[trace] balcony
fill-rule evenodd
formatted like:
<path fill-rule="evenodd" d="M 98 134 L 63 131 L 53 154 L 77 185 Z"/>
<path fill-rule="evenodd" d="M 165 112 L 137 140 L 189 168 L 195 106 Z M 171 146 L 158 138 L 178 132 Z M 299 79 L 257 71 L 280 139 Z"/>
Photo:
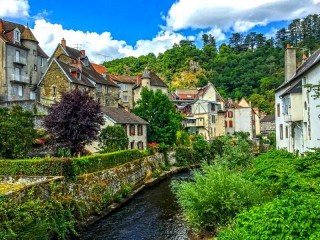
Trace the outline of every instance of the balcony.
<path fill-rule="evenodd" d="M 200 118 L 199 119 L 193 118 L 186 118 L 183 123 L 183 126 L 187 128 L 192 127 L 204 127 L 204 119 Z"/>
<path fill-rule="evenodd" d="M 24 84 L 29 84 L 29 79 L 22 75 L 15 74 L 11 74 L 11 77 L 10 82 Z"/>
<path fill-rule="evenodd" d="M 27 63 L 25 58 L 20 57 L 18 58 L 14 58 L 13 63 L 16 64 L 23 66 L 25 66 Z"/>

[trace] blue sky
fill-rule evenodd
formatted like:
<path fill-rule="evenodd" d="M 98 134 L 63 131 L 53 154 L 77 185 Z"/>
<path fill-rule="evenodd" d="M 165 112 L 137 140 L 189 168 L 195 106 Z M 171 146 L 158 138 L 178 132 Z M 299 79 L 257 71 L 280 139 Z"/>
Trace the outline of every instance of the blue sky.
<path fill-rule="evenodd" d="M 74 47 L 78 45 L 81 49 L 85 49 L 87 54 L 92 61 L 99 63 L 106 59 L 102 55 L 111 56 L 107 59 L 129 56 L 139 56 L 152 52 L 156 54 L 163 52 L 174 44 L 183 39 L 193 40 L 201 48 L 201 34 L 208 33 L 214 35 L 218 43 L 226 42 L 232 32 L 246 33 L 252 31 L 260 32 L 271 36 L 280 28 L 287 25 L 292 20 L 296 18 L 303 18 L 309 14 L 320 14 L 320 0 L 198 0 L 112 0 L 77 1 L 71 0 L 0 0 L 0 18 L 30 26 L 43 49 L 50 55 L 63 37 L 67 40 L 67 45 Z"/>

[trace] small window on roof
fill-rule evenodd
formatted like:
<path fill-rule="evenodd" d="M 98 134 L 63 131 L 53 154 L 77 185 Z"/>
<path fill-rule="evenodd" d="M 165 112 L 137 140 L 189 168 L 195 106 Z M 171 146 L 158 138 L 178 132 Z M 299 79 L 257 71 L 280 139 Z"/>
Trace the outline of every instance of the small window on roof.
<path fill-rule="evenodd" d="M 14 42 L 19 42 L 20 44 L 20 32 L 18 28 L 17 27 L 14 31 Z"/>

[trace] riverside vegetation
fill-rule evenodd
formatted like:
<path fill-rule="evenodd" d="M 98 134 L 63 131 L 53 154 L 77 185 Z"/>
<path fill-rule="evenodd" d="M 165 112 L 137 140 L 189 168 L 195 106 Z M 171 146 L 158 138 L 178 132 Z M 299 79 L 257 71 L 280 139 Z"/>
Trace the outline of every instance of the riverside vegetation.
<path fill-rule="evenodd" d="M 254 158 L 248 147 L 248 142 L 241 138 L 232 138 L 224 137 L 220 138 L 221 154 L 216 155 L 213 161 L 203 163 L 201 169 L 194 172 L 194 181 L 176 181 L 172 186 L 183 212 L 184 218 L 189 226 L 196 232 L 210 231 L 211 235 L 223 240 L 264 239 L 320 239 L 320 204 L 318 200 L 320 195 L 319 187 L 320 175 L 320 153 L 318 149 L 303 156 L 297 156 L 284 150 L 271 150 Z"/>

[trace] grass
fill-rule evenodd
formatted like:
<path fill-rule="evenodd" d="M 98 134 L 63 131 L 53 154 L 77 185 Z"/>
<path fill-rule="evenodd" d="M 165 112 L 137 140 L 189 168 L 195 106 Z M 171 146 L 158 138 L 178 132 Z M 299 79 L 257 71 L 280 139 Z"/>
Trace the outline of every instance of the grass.
<path fill-rule="evenodd" d="M 2 194 L 6 193 L 10 191 L 16 191 L 21 189 L 25 186 L 24 184 L 14 183 L 0 183 L 0 194 Z"/>

